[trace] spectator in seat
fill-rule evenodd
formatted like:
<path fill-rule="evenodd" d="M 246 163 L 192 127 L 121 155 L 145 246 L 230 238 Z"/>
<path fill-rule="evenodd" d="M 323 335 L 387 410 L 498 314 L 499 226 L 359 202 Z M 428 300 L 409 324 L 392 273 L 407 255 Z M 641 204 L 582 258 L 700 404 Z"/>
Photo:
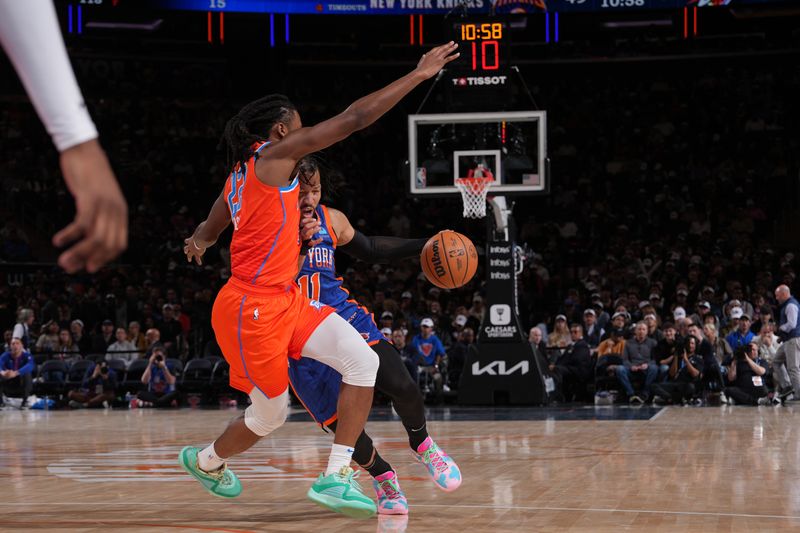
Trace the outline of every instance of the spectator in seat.
<path fill-rule="evenodd" d="M 115 342 L 114 330 L 114 323 L 109 319 L 105 319 L 102 323 L 100 333 L 96 335 L 92 343 L 91 353 L 96 354 L 106 354 L 109 346 Z"/>
<path fill-rule="evenodd" d="M 135 345 L 127 339 L 127 331 L 122 327 L 116 329 L 116 341 L 109 346 L 105 357 L 107 362 L 113 359 L 117 359 L 125 361 L 126 367 L 130 365 L 131 362 L 139 357 L 139 353 Z"/>
<path fill-rule="evenodd" d="M 759 308 L 759 312 L 757 320 L 755 317 L 751 326 L 751 330 L 756 335 L 760 335 L 765 326 L 773 327 L 775 323 L 775 318 L 772 309 L 766 305 Z"/>
<path fill-rule="evenodd" d="M 460 332 L 458 340 L 448 351 L 448 381 L 450 389 L 455 390 L 458 388 L 461 375 L 465 366 L 470 348 L 475 341 L 475 335 L 472 329 L 467 327 Z"/>
<path fill-rule="evenodd" d="M 753 341 L 759 349 L 759 357 L 768 364 L 768 369 L 771 368 L 778 349 L 778 342 L 776 337 L 773 333 L 772 326 L 764 324 L 762 327 L 758 336 L 754 337 Z"/>
<path fill-rule="evenodd" d="M 737 329 L 729 334 L 726 339 L 732 350 L 735 350 L 740 347 L 749 345 L 755 336 L 750 329 L 751 324 L 751 320 L 749 315 L 742 313 L 739 320 Z"/>
<path fill-rule="evenodd" d="M 616 355 L 621 357 L 624 351 L 625 344 L 624 331 L 625 330 L 616 328 L 611 330 L 609 338 L 601 342 L 598 348 L 597 355 L 598 353 L 598 365 L 601 358 L 610 355 Z"/>
<path fill-rule="evenodd" d="M 602 328 L 597 325 L 597 318 L 595 310 L 590 308 L 584 311 L 583 316 L 584 341 L 593 349 L 598 347 L 603 336 L 604 332 Z"/>
<path fill-rule="evenodd" d="M 658 376 L 658 365 L 653 359 L 654 349 L 657 343 L 647 336 L 647 325 L 643 322 L 638 322 L 635 328 L 634 336 L 626 342 L 622 358 L 624 364 L 613 367 L 617 378 L 627 394 L 631 403 L 644 403 L 648 398 L 651 386 L 656 380 Z M 631 382 L 631 377 L 636 374 L 644 374 L 645 380 L 641 393 L 636 393 Z"/>
<path fill-rule="evenodd" d="M 10 345 L 13 338 L 13 330 L 5 330 L 4 333 L 3 351 L 9 351 L 10 349 Z"/>
<path fill-rule="evenodd" d="M 729 403 L 747 405 L 763 405 L 768 404 L 768 392 L 763 380 L 767 370 L 767 364 L 758 355 L 758 347 L 753 343 L 739 347 L 735 350 L 733 359 L 728 367 L 727 378 L 729 386 L 724 389 Z"/>
<path fill-rule="evenodd" d="M 591 378 L 591 371 L 592 365 L 590 349 L 588 344 L 583 338 L 583 324 L 572 324 L 569 330 L 572 342 L 557 359 L 555 364 L 549 364 L 549 369 L 552 374 L 561 397 L 567 402 L 583 399 L 586 395 L 586 390 Z"/>
<path fill-rule="evenodd" d="M 70 407 L 74 409 L 100 407 L 109 407 L 116 397 L 118 384 L 116 373 L 108 367 L 107 363 L 104 361 L 94 365 L 86 374 L 82 383 L 80 390 L 73 390 L 68 393 L 69 403 Z"/>
<path fill-rule="evenodd" d="M 2 406 L 7 392 L 13 391 L 17 393 L 21 393 L 22 400 L 20 405 L 20 409 L 27 407 L 27 399 L 30 395 L 32 390 L 32 381 L 35 364 L 32 356 L 24 347 L 21 339 L 14 337 L 10 343 L 10 350 L 3 353 L 0 357 L 0 406 Z"/>
<path fill-rule="evenodd" d="M 434 383 L 436 398 L 441 399 L 443 388 L 443 380 L 440 369 L 441 362 L 446 353 L 441 341 L 434 332 L 434 324 L 432 318 L 426 317 L 421 321 L 420 326 L 421 332 L 412 339 L 411 346 L 415 352 L 416 362 L 419 366 L 421 371 L 425 372 L 432 377 Z"/>
<path fill-rule="evenodd" d="M 78 348 L 79 352 L 83 357 L 90 353 L 92 344 L 90 338 L 85 333 L 83 320 L 77 319 L 70 322 L 70 329 L 73 340 L 73 344 Z"/>
<path fill-rule="evenodd" d="M 643 319 L 648 328 L 648 337 L 658 342 L 663 339 L 663 333 L 658 327 L 658 321 L 656 315 L 653 313 L 647 313 Z"/>
<path fill-rule="evenodd" d="M 142 353 L 146 352 L 147 348 L 147 342 L 145 336 L 142 332 L 140 323 L 137 321 L 130 321 L 128 328 L 128 340 Z"/>
<path fill-rule="evenodd" d="M 182 305 L 178 303 L 174 303 L 173 306 L 174 315 L 175 319 L 181 326 L 182 335 L 184 339 L 188 338 L 192 323 L 191 322 L 191 317 L 187 314 L 183 312 Z"/>
<path fill-rule="evenodd" d="M 151 328 L 146 331 L 145 335 L 146 347 L 146 357 L 152 355 L 153 350 L 157 348 L 163 348 L 164 346 L 160 339 L 160 331 L 155 328 Z"/>
<path fill-rule="evenodd" d="M 150 357 L 149 364 L 142 376 L 141 381 L 147 386 L 147 390 L 138 392 L 138 407 L 162 407 L 177 406 L 176 378 L 170 371 L 166 364 L 165 353 L 163 347 L 156 347 Z"/>
<path fill-rule="evenodd" d="M 697 302 L 696 311 L 691 317 L 692 321 L 702 324 L 706 323 L 705 322 L 705 317 L 709 315 L 711 310 L 711 306 L 709 302 L 704 300 Z"/>
<path fill-rule="evenodd" d="M 663 338 L 657 344 L 655 348 L 654 357 L 659 366 L 659 375 L 657 379 L 659 382 L 667 379 L 670 370 L 670 366 L 674 359 L 679 346 L 676 329 L 672 323 L 667 322 L 662 326 Z"/>
<path fill-rule="evenodd" d="M 775 289 L 775 297 L 780 306 L 778 310 L 779 321 L 776 333 L 782 342 L 773 361 L 773 367 L 785 366 L 790 382 L 791 383 L 781 382 L 781 398 L 787 398 L 794 393 L 794 401 L 800 400 L 800 303 L 792 296 L 788 285 L 781 285 Z M 778 380 L 783 380 L 783 372 L 777 372 Z"/>
<path fill-rule="evenodd" d="M 571 342 L 571 337 L 569 329 L 567 326 L 567 319 L 565 315 L 561 314 L 556 316 L 553 331 L 549 336 L 547 348 L 552 348 L 565 349 Z"/>
<path fill-rule="evenodd" d="M 178 353 L 178 349 L 181 342 L 182 334 L 182 325 L 175 319 L 173 306 L 170 304 L 164 304 L 162 307 L 162 315 L 163 319 L 157 328 L 160 333 L 160 337 L 167 351 L 174 356 Z"/>
<path fill-rule="evenodd" d="M 467 325 L 468 320 L 466 315 L 458 314 L 451 323 L 451 329 L 450 333 L 451 337 L 451 342 L 455 343 L 459 342 L 462 333 L 464 329 Z"/>
<path fill-rule="evenodd" d="M 62 329 L 59 333 L 59 340 L 58 345 L 53 355 L 53 359 L 57 359 L 69 364 L 76 362 L 82 358 L 78 349 L 74 342 L 70 331 L 66 329 Z"/>
<path fill-rule="evenodd" d="M 23 344 L 23 347 L 27 350 L 31 344 L 32 340 L 30 333 L 30 328 L 35 320 L 35 315 L 33 310 L 29 308 L 21 308 L 18 313 L 18 320 L 13 329 L 12 338 L 20 339 Z"/>
<path fill-rule="evenodd" d="M 739 322 L 744 313 L 741 307 L 737 305 L 729 307 L 728 316 L 724 319 L 722 324 L 721 335 L 727 338 L 728 335 L 738 330 L 739 326 Z"/>
<path fill-rule="evenodd" d="M 415 383 L 418 381 L 418 367 L 415 361 L 416 357 L 412 349 L 406 344 L 406 333 L 400 329 L 395 329 L 391 335 L 391 340 L 395 347 L 400 353 L 402 359 L 405 366 Z"/>
<path fill-rule="evenodd" d="M 59 325 L 53 320 L 51 320 L 42 326 L 42 331 L 36 342 L 36 354 L 51 354 L 55 352 L 58 346 L 59 340 Z"/>
<path fill-rule="evenodd" d="M 660 403 L 665 400 L 675 404 L 680 404 L 689 400 L 694 396 L 702 376 L 703 360 L 697 351 L 698 340 L 690 335 L 684 340 L 671 359 L 667 381 L 662 383 L 653 383 L 652 388 L 654 396 L 654 403 Z"/>
<path fill-rule="evenodd" d="M 533 326 L 529 331 L 529 335 L 528 340 L 534 350 L 539 352 L 543 356 L 547 359 L 547 347 L 545 343 L 544 343 L 542 330 L 537 326 Z"/>
<path fill-rule="evenodd" d="M 485 308 L 483 304 L 483 298 L 478 294 L 473 295 L 473 304 L 469 311 L 469 315 L 477 320 L 479 324 L 482 324 L 485 313 Z"/>

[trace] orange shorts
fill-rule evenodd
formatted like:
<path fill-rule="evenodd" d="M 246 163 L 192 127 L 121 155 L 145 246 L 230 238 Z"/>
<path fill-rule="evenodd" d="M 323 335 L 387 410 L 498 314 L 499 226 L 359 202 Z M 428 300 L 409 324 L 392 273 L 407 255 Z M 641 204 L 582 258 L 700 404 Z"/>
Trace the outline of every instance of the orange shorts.
<path fill-rule="evenodd" d="M 223 354 L 230 366 L 230 386 L 249 394 L 256 387 L 269 398 L 280 396 L 288 387 L 288 357 L 299 358 L 303 347 L 310 336 L 323 320 L 333 313 L 334 309 L 306 297 L 296 284 L 286 287 L 255 287 L 232 277 L 218 294 L 212 310 L 212 326 Z"/>

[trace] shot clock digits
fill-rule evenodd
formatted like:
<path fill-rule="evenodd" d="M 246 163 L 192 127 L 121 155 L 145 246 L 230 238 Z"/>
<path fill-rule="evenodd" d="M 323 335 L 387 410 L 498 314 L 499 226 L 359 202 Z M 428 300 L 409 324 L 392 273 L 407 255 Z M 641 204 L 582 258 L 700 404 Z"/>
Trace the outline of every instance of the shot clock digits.
<path fill-rule="evenodd" d="M 458 70 L 477 73 L 496 71 L 504 67 L 508 59 L 505 52 L 506 34 L 506 23 L 496 21 L 488 21 L 484 20 L 473 21 L 460 21 L 455 23 L 454 27 L 455 39 L 459 42 L 461 53 L 461 58 L 454 67 Z"/>

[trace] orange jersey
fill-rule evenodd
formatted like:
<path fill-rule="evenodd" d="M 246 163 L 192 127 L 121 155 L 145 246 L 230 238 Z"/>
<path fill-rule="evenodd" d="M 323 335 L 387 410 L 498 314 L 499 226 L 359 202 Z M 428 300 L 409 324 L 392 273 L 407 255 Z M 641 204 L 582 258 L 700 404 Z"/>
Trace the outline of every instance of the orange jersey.
<path fill-rule="evenodd" d="M 260 182 L 255 173 L 255 164 L 259 154 L 269 143 L 265 142 L 258 147 L 253 157 L 233 171 L 227 179 L 224 191 L 234 228 L 230 251 L 232 276 L 248 284 L 258 286 L 288 286 L 293 284 L 298 268 L 298 260 L 301 244 L 299 234 L 300 218 L 298 177 L 294 178 L 286 187 L 274 187 Z"/>

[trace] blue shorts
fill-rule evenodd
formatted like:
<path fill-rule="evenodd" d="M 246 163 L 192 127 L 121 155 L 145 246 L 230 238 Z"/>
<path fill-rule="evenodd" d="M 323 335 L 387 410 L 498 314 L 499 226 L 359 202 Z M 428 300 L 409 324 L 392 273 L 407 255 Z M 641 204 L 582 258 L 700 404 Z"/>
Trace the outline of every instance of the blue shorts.
<path fill-rule="evenodd" d="M 298 359 L 289 358 L 289 382 L 295 394 L 309 413 L 318 424 L 325 426 L 336 420 L 338 398 L 342 375 L 332 368 L 311 358 L 302 357 Z"/>
<path fill-rule="evenodd" d="M 359 306 L 354 301 L 346 301 L 343 305 L 336 307 L 336 312 L 344 319 L 353 326 L 369 345 L 373 345 L 382 340 L 388 340 L 380 331 L 375 322 L 372 314 L 368 312 L 366 308 Z"/>

